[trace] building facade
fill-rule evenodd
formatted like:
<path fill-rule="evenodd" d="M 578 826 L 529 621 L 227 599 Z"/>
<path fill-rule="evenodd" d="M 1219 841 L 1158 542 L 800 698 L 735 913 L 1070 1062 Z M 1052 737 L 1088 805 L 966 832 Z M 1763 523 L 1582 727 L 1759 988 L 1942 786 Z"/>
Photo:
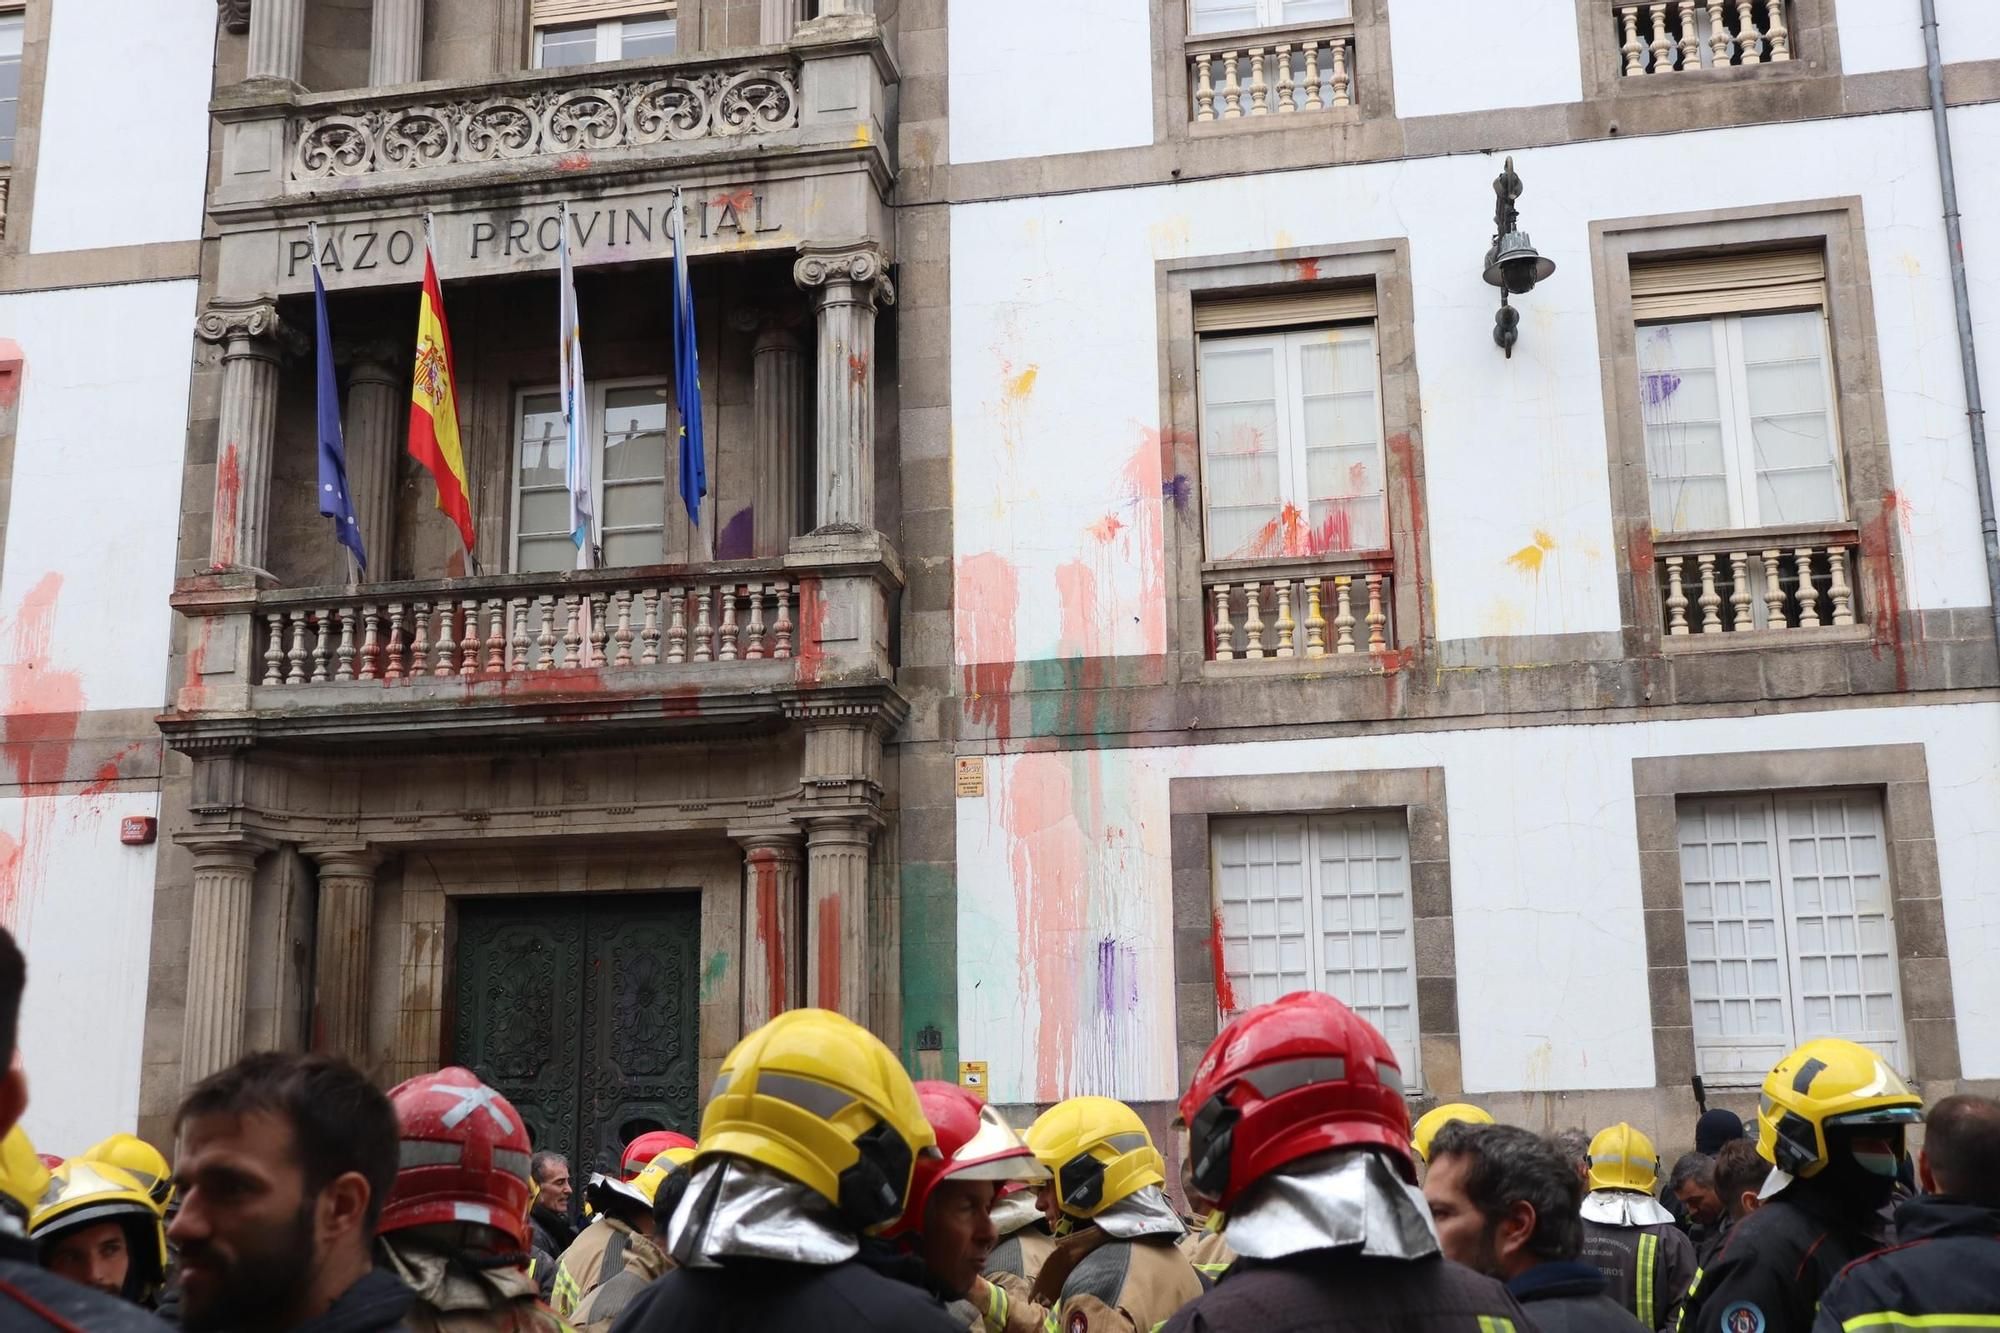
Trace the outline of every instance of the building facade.
<path fill-rule="evenodd" d="M 1077 1092 L 1123 1096 L 1165 1132 L 1193 1061 L 1228 1012 L 1301 986 L 1332 989 L 1388 1033 L 1416 1099 L 1467 1097 L 1533 1125 L 1644 1121 L 1671 1147 L 1691 1131 L 1693 1076 L 1737 1106 L 1778 1053 L 1822 1032 L 1865 1039 L 1932 1093 L 2000 1080 L 2000 893 L 1981 870 L 2000 846 L 2000 679 L 1917 0 L 1527 0 L 1505 9 L 1439 0 L 679 0 L 177 0 L 150 21 L 179 41 L 205 156 L 133 168 L 202 195 L 179 236 L 152 205 L 78 246 L 180 245 L 171 329 L 106 315 L 178 379 L 185 406 L 115 395 L 153 433 L 171 416 L 180 473 L 134 490 L 132 514 L 181 496 L 146 599 L 119 580 L 116 655 L 57 621 L 62 650 L 118 668 L 155 764 L 116 777 L 157 793 L 161 852 L 145 866 L 63 813 L 94 897 L 58 895 L 72 941 L 139 902 L 119 1095 L 159 1137 L 186 1082 L 259 1045 L 330 1048 L 389 1082 L 449 1060 L 472 1064 L 588 1166 L 640 1127 L 686 1127 L 734 1038 L 781 1008 L 820 1003 L 863 1019 L 922 1076 L 971 1078 L 1018 1115 Z M 2000 355 L 2000 262 L 1980 240 L 2000 202 L 2000 18 L 1977 0 L 1938 0 L 1978 364 Z M 425 234 L 448 308 L 476 526 L 468 551 L 404 446 Z M 605 541 L 601 569 L 571 570 L 557 385 L 558 250 L 573 249 Z M 712 493 L 697 534 L 676 496 L 668 216 L 679 207 L 689 240 Z M 349 571 L 315 499 L 312 258 L 321 260 L 367 570 Z M 1521 224 L 1555 270 L 1514 303 L 1519 341 L 1495 346 L 1495 178 L 1511 155 Z M 23 625 L 29 514 L 113 575 L 128 568 L 53 501 L 11 517 L 0 609 Z M 30 0 L 23 85 L 61 72 L 59 4 Z M 45 799 L 89 800 L 73 764 Z"/>

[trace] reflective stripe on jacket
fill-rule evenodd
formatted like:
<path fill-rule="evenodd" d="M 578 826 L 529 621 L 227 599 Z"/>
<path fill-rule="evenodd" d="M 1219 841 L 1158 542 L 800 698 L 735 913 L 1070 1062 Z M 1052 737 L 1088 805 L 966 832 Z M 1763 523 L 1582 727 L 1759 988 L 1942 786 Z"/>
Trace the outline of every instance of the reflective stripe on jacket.
<path fill-rule="evenodd" d="M 1814 1333 L 1894 1333 L 1899 1329 L 1921 1329 L 1949 1333 L 1965 1330 L 2000 1330 L 2000 1210 L 1936 1196 L 1914 1199 L 1900 1206 L 1894 1219 L 1900 1244 L 1849 1264 L 1826 1290 L 1814 1326 Z"/>

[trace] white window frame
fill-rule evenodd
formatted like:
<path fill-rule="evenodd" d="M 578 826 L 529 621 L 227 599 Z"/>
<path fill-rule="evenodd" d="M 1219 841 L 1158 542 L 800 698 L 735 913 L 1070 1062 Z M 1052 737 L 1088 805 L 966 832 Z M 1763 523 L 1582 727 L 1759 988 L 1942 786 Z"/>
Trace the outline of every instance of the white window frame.
<path fill-rule="evenodd" d="M 16 114 L 14 136 L 0 142 L 0 173 L 4 173 L 12 164 L 19 131 L 19 102 L 23 72 L 25 32 L 25 12 L 23 8 L 0 6 L 0 28 L 11 27 L 16 33 L 12 55 L 0 56 L 0 65 L 11 63 L 14 70 L 12 95 L 0 95 L 0 102 L 13 102 Z"/>
<path fill-rule="evenodd" d="M 1211 825 L 1211 899 L 1221 940 L 1221 961 L 1226 977 L 1217 977 L 1218 997 L 1242 984 L 1247 989 L 1257 971 L 1248 953 L 1255 940 L 1295 941 L 1302 950 L 1302 968 L 1284 967 L 1282 951 L 1277 972 L 1281 994 L 1290 989 L 1317 989 L 1335 995 L 1382 1030 L 1381 1010 L 1408 1007 L 1408 1030 L 1405 1039 L 1384 1034 L 1396 1052 L 1406 1089 L 1420 1088 L 1420 1031 L 1407 816 L 1401 809 L 1312 814 L 1218 818 Z M 1328 840 L 1366 831 L 1376 851 L 1366 858 L 1379 867 L 1394 865 L 1400 883 L 1365 895 L 1375 903 L 1390 897 L 1400 900 L 1399 924 L 1384 928 L 1378 906 L 1374 929 L 1348 927 L 1344 933 L 1351 949 L 1357 938 L 1372 938 L 1376 945 L 1374 966 L 1360 967 L 1335 968 L 1340 973 L 1372 972 L 1380 979 L 1388 973 L 1402 971 L 1407 979 L 1407 1004 L 1390 1004 L 1379 990 L 1374 1004 L 1338 992 L 1327 984 L 1326 955 L 1330 926 L 1327 920 L 1331 886 L 1323 880 Z M 1274 838 L 1270 868 L 1273 892 L 1260 900 L 1280 903 L 1275 931 L 1257 930 L 1235 906 L 1252 901 L 1254 873 L 1267 863 L 1252 864 L 1249 840 L 1260 837 Z M 1288 929 L 1282 917 L 1283 896 L 1276 891 L 1276 876 L 1284 866 L 1297 866 L 1300 920 L 1296 929 Z M 1281 860 L 1285 837 L 1292 837 L 1299 856 L 1296 862 Z M 1383 855 L 1384 839 L 1392 839 L 1393 855 Z M 1247 995 L 1240 995 L 1241 1008 L 1253 1003 Z M 1297 986 L 1285 981 L 1297 975 Z"/>
<path fill-rule="evenodd" d="M 1311 557 L 1279 555 L 1272 559 L 1335 559 L 1387 553 L 1392 547 L 1389 528 L 1386 435 L 1383 417 L 1379 318 L 1243 333 L 1218 331 L 1196 335 L 1198 449 L 1202 473 L 1203 558 L 1210 562 L 1255 559 L 1217 550 L 1212 539 L 1211 513 L 1216 491 L 1209 481 L 1210 398 L 1203 366 L 1208 349 L 1225 343 L 1235 347 L 1264 346 L 1276 351 L 1277 381 L 1275 391 L 1281 410 L 1276 414 L 1280 471 L 1280 513 L 1288 503 L 1304 515 L 1309 528 L 1312 505 L 1306 440 L 1303 348 L 1326 335 L 1366 330 L 1372 346 L 1376 473 L 1381 483 L 1380 497 L 1383 537 L 1381 546 L 1357 547 Z"/>
<path fill-rule="evenodd" d="M 1234 8 L 1253 4 L 1257 12 L 1257 22 L 1237 28 L 1213 28 L 1205 29 L 1200 26 L 1201 0 L 1188 0 L 1187 20 L 1189 36 L 1205 36 L 1215 32 L 1240 31 L 1285 26 L 1292 26 L 1305 22 L 1351 22 L 1353 15 L 1352 0 L 1347 0 L 1346 6 L 1347 12 L 1325 20 L 1292 20 L 1285 17 L 1288 0 L 1235 0 Z"/>
<path fill-rule="evenodd" d="M 653 563 L 665 562 L 670 525 L 670 500 L 676 498 L 670 484 L 678 421 L 670 377 L 654 376 L 606 380 L 588 383 L 588 411 L 593 433 L 591 454 L 592 494 L 597 503 L 600 546 L 606 545 L 613 530 L 602 527 L 607 509 L 607 484 L 604 477 L 604 457 L 609 429 L 606 402 L 611 391 L 630 388 L 662 390 L 667 414 L 663 429 L 666 444 L 661 480 L 660 551 Z M 511 432 L 509 547 L 509 569 L 520 573 L 522 474 L 520 459 L 526 398 L 559 395 L 559 387 L 554 384 L 522 388 L 515 393 Z M 650 484 L 641 479 L 623 479 L 613 485 Z M 645 532 L 653 529 L 644 526 L 614 530 L 618 532 Z M 561 437 L 550 437 L 553 447 L 564 448 Z"/>
<path fill-rule="evenodd" d="M 1774 1062 L 1801 1041 L 1828 1036 L 1844 1037 L 1874 1049 L 1893 1069 L 1905 1067 L 1906 1044 L 1894 923 L 1894 899 L 1881 794 L 1871 790 L 1815 790 L 1682 799 L 1677 814 L 1683 894 L 1692 899 L 1698 887 L 1708 892 L 1706 913 L 1683 900 L 1689 983 L 1697 1071 L 1714 1086 L 1756 1086 Z M 1810 1005 L 1830 1005 L 1839 995 L 1886 997 L 1891 1026 L 1847 1030 L 1811 1015 Z M 1703 1036 L 1703 1006 L 1752 1006 L 1775 1005 L 1775 1030 Z M 1820 887 L 1820 853 L 1837 843 L 1849 874 L 1826 877 L 1848 879 L 1850 911 L 1813 910 L 1812 893 Z M 1747 886 L 1769 882 L 1772 936 L 1766 949 L 1747 948 L 1751 923 L 1765 920 L 1748 911 Z M 1863 911 L 1852 887 L 1855 845 L 1873 842 L 1873 867 L 1860 875 L 1877 883 L 1879 911 Z M 1735 814 L 1739 836 L 1734 839 L 1689 838 L 1690 821 L 1724 811 Z M 1854 923 L 1854 948 L 1835 950 L 1826 940 L 1830 922 L 1849 919 Z M 1832 984 L 1834 958 L 1855 958 L 1854 988 Z M 1690 877 L 1692 847 L 1707 850 L 1708 878 Z M 1717 847 L 1736 848 L 1735 875 L 1719 873 Z M 1732 925 L 1741 928 L 1747 947 L 1726 949 L 1721 942 Z M 1880 984 L 1871 987 L 1866 974 L 1871 953 L 1881 960 Z M 1764 848 L 1765 864 L 1761 874 L 1747 864 L 1749 848 Z M 1847 831 L 1830 834 L 1819 825 L 1837 814 Z M 1813 866 L 1802 869 L 1798 848 L 1813 843 Z M 1815 991 L 1814 963 L 1826 968 L 1826 987 Z M 1733 967 L 1746 984 L 1732 989 L 1723 984 Z M 1872 920 L 1878 936 L 1872 945 L 1863 938 Z M 1820 947 L 1808 952 L 1818 922 Z M 1755 980 L 1760 967 L 1768 982 L 1759 989 Z M 1732 886 L 1740 896 L 1723 901 Z M 1743 837 L 1744 821 L 1756 821 Z"/>
<path fill-rule="evenodd" d="M 1729 508 L 1729 532 L 1795 526 L 1795 521 L 1760 515 L 1754 432 L 1749 410 L 1748 367 L 1741 334 L 1744 319 L 1810 311 L 1818 316 L 1821 384 L 1828 429 L 1837 514 L 1810 522 L 1834 524 L 1847 522 L 1850 511 L 1845 472 L 1845 457 L 1833 371 L 1831 340 L 1826 306 L 1774 308 L 1715 315 L 1641 321 L 1636 330 L 1641 339 L 1648 330 L 1666 325 L 1689 326 L 1705 321 L 1709 324 L 1715 365 L 1724 467 L 1724 486 Z M 1642 436 L 1653 427 L 1643 420 L 1647 371 L 1640 361 Z M 1647 439 L 1647 478 L 1649 512 L 1652 502 L 1651 441 Z M 1689 529 L 1659 528 L 1659 515 L 1648 513 L 1657 532 L 1675 534 Z"/>
<path fill-rule="evenodd" d="M 594 64 L 623 60 L 624 25 L 629 22 L 673 21 L 675 25 L 677 54 L 679 50 L 678 13 L 676 5 L 649 12 L 602 19 L 596 22 L 596 47 Z M 543 69 L 542 35 L 551 30 L 583 27 L 588 19 L 568 22 L 549 22 L 536 25 L 533 32 L 532 51 L 532 68 Z"/>

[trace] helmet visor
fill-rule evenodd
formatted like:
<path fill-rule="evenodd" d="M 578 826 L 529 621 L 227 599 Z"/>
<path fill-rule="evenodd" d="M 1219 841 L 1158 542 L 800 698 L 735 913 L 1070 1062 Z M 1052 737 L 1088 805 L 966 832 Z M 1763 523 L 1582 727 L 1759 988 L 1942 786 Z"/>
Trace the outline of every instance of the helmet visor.
<path fill-rule="evenodd" d="M 1825 1123 L 1828 1129 L 1861 1126 L 1898 1126 L 1920 1123 L 1924 1117 L 1919 1106 L 1883 1106 L 1845 1113 L 1828 1117 Z"/>
<path fill-rule="evenodd" d="M 1036 1158 L 1024 1140 L 989 1106 L 980 1108 L 978 1126 L 973 1136 L 952 1154 L 943 1174 L 948 1177 L 969 1180 L 1015 1181 L 1039 1181 L 1049 1179 L 1050 1172 Z"/>

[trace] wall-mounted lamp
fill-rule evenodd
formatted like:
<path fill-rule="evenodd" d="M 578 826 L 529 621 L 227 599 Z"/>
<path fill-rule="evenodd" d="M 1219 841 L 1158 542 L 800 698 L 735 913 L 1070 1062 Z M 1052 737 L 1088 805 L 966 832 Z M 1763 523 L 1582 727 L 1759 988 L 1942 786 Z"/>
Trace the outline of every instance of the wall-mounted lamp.
<path fill-rule="evenodd" d="M 1509 305 L 1509 294 L 1525 294 L 1554 272 L 1555 263 L 1536 252 L 1527 233 L 1521 229 L 1515 204 L 1525 189 L 1509 157 L 1494 182 L 1496 236 L 1485 257 L 1484 281 L 1501 289 L 1501 296 L 1493 336 L 1508 358 L 1518 338 L 1519 312 Z"/>

